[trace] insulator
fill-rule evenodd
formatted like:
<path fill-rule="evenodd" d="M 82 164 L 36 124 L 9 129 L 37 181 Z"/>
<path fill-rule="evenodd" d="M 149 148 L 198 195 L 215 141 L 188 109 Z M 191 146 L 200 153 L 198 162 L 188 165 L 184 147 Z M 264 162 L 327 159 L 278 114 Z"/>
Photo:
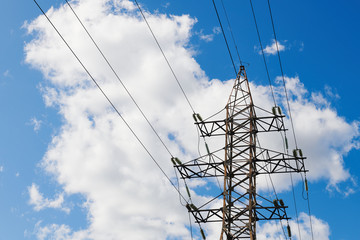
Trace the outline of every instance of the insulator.
<path fill-rule="evenodd" d="M 285 137 L 285 144 L 287 150 L 288 148 L 288 140 L 286 136 Z"/>
<path fill-rule="evenodd" d="M 291 236 L 291 230 L 289 225 L 287 225 L 287 229 L 289 238 L 291 238 L 292 234 Z"/>
<path fill-rule="evenodd" d="M 279 115 L 282 115 L 282 111 L 280 106 L 277 106 L 277 108 Z"/>
<path fill-rule="evenodd" d="M 204 232 L 202 228 L 200 228 L 200 230 L 203 240 L 206 240 L 206 237 Z"/>
<path fill-rule="evenodd" d="M 279 202 L 282 207 L 284 207 L 285 206 L 283 200 L 281 199 L 280 198 Z"/>
<path fill-rule="evenodd" d="M 208 146 L 206 142 L 205 144 L 208 155 L 210 155 L 210 151 Z"/>
<path fill-rule="evenodd" d="M 274 199 L 276 200 L 273 200 L 273 203 L 276 208 L 278 208 L 279 207 L 278 200 Z"/>
<path fill-rule="evenodd" d="M 194 204 L 190 204 L 190 206 L 194 211 L 198 211 L 198 209 Z"/>
<path fill-rule="evenodd" d="M 303 157 L 303 154 L 301 149 L 299 149 L 299 153 L 300 157 Z"/>
<path fill-rule="evenodd" d="M 186 207 L 190 213 L 191 209 L 191 208 L 189 204 L 186 204 Z"/>
<path fill-rule="evenodd" d="M 178 165 L 182 165 L 182 163 L 176 156 L 174 159 Z"/>
<path fill-rule="evenodd" d="M 197 122 L 196 114 L 195 113 L 192 115 L 195 122 Z"/>
<path fill-rule="evenodd" d="M 191 196 L 188 186 L 186 184 L 186 190 L 189 197 L 190 199 L 191 197 Z"/>
<path fill-rule="evenodd" d="M 174 157 L 172 157 L 171 160 L 174 166 L 175 164 L 176 166 L 176 163 L 174 159 Z"/>
<path fill-rule="evenodd" d="M 306 178 L 305 179 L 305 188 L 307 192 L 308 190 L 308 182 Z"/>
<path fill-rule="evenodd" d="M 276 107 L 272 107 L 272 111 L 273 115 L 276 115 L 274 116 L 278 115 L 276 113 Z"/>
<path fill-rule="evenodd" d="M 298 149 L 294 149 L 293 151 L 293 155 L 296 159 L 298 157 L 297 150 Z"/>
<path fill-rule="evenodd" d="M 204 121 L 203 120 L 201 116 L 199 115 L 201 114 L 196 114 L 198 119 L 199 119 L 200 122 Z"/>

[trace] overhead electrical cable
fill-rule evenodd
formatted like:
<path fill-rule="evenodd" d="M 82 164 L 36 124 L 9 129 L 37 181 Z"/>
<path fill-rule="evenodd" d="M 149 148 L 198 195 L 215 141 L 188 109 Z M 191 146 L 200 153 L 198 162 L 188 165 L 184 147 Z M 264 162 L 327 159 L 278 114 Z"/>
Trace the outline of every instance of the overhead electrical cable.
<path fill-rule="evenodd" d="M 154 39 L 163 56 L 175 79 L 183 94 L 191 109 L 194 114 L 195 112 L 195 111 L 190 101 L 185 92 L 172 67 L 162 48 L 155 35 L 149 23 L 138 2 L 136 1 L 138 0 L 134 0 L 146 24 Z"/>
<path fill-rule="evenodd" d="M 296 139 L 295 130 L 292 117 L 291 110 L 289 102 L 289 99 L 286 86 L 284 74 L 283 70 L 282 63 L 280 55 L 276 33 L 273 18 L 271 8 L 269 0 L 268 1 L 269 12 L 270 14 L 271 20 L 274 37 L 277 50 L 277 54 L 279 61 L 280 69 L 281 71 L 284 88 L 285 93 L 287 101 L 287 105 L 289 113 L 290 121 L 292 126 L 292 130 L 295 143 L 296 149 L 298 149 L 297 141 Z"/>
<path fill-rule="evenodd" d="M 222 32 L 227 48 L 232 64 L 235 72 L 235 76 L 237 76 L 237 72 L 238 73 L 232 56 L 229 46 L 225 33 L 223 28 L 219 14 L 214 0 L 212 0 L 213 4 L 217 17 L 219 23 L 221 28 Z"/>
<path fill-rule="evenodd" d="M 177 83 L 183 94 L 187 102 L 193 113 L 193 117 L 196 114 L 194 109 L 186 93 L 172 67 L 161 46 L 146 17 L 140 5 L 137 0 L 134 0 L 140 13 L 146 24 L 158 47 L 168 66 Z M 204 233 L 202 228 L 200 222 L 198 222 L 199 227 L 204 239 Z M 189 198 L 189 200 L 193 206 L 191 195 L 190 197 L 189 191 L 188 190 Z M 184 181 L 185 187 L 188 189 L 185 179 L 183 179 Z M 191 238 L 192 236 L 192 227 L 191 229 Z M 206 145 L 205 136 L 204 138 L 205 143 Z M 191 222 L 190 220 L 190 224 L 191 226 Z M 200 115 L 198 114 L 197 114 L 198 116 Z"/>
<path fill-rule="evenodd" d="M 250 3 L 253 17 L 255 25 L 258 38 L 261 49 L 261 54 L 263 58 L 263 60 L 265 67 L 268 80 L 272 95 L 273 101 L 275 106 L 277 106 L 275 97 L 271 81 L 268 68 L 266 61 L 264 52 L 262 44 L 261 37 L 259 31 L 257 22 L 255 12 L 253 7 L 252 0 L 250 0 Z"/>
<path fill-rule="evenodd" d="M 195 116 L 195 111 L 181 84 L 174 71 L 160 44 L 145 15 L 140 5 L 137 0 L 134 0 L 135 4 L 136 2 L 137 7 L 141 14 L 148 28 L 156 43 L 164 58 L 174 77 L 183 94 L 191 109 L 193 113 L 193 116 Z M 235 71 L 235 75 L 237 75 L 237 73 L 235 65 L 229 49 L 225 35 L 221 24 L 221 28 L 227 45 L 228 49 L 232 62 Z M 202 235 L 205 240 L 205 236 L 202 228 L 200 222 L 198 222 L 199 227 Z M 205 136 L 203 136 L 203 140 L 204 140 L 206 146 L 207 146 L 206 139 L 205 141 Z M 191 203 L 193 201 L 192 200 L 190 196 L 189 195 Z M 220 21 L 219 15 L 218 17 L 219 21 Z M 184 178 L 184 180 L 186 186 L 186 182 Z M 199 117 L 198 113 L 196 115 Z M 191 234 L 192 236 L 192 231 Z"/>
<path fill-rule="evenodd" d="M 275 195 L 276 200 L 279 200 L 275 187 L 275 185 L 274 184 L 270 173 L 267 174 L 270 180 L 272 187 L 273 191 Z M 283 234 L 284 234 L 285 239 L 287 239 L 287 236 L 285 232 L 283 224 L 281 220 L 279 220 Z M 258 137 L 256 140 L 258 144 L 260 149 L 262 149 L 261 146 L 259 139 Z M 263 158 L 264 159 L 265 159 L 263 151 L 261 154 Z M 269 173 L 270 171 L 268 169 L 268 165 L 266 165 L 266 167 L 268 171 Z M 267 182 L 267 179 L 266 180 Z"/>
<path fill-rule="evenodd" d="M 311 230 L 312 238 L 312 240 L 314 240 L 313 227 L 312 220 L 311 211 L 310 204 L 309 193 L 307 184 L 306 175 L 305 173 L 305 179 L 306 183 L 305 181 L 306 187 L 307 201 L 308 207 L 309 217 Z"/>
<path fill-rule="evenodd" d="M 271 19 L 272 26 L 275 42 L 276 45 L 278 58 L 283 81 L 284 89 L 286 97 L 289 114 L 290 119 L 292 127 L 293 135 L 295 143 L 296 149 L 298 149 L 297 141 L 296 137 L 295 130 L 293 122 L 289 100 L 288 94 L 287 91 L 282 63 L 280 55 L 275 27 L 270 2 L 270 0 L 267 0 L 268 4 L 269 11 Z M 310 225 L 311 229 L 312 239 L 314 239 L 312 221 L 312 219 L 310 207 L 310 202 L 309 198 L 308 189 L 306 189 L 307 195 L 307 199 L 309 214 Z M 305 182 L 303 183 L 307 185 L 306 173 L 305 176 Z"/>
<path fill-rule="evenodd" d="M 185 202 L 188 202 L 178 189 L 156 160 L 135 132 L 124 118 L 116 107 L 103 90 L 92 75 L 91 74 L 71 47 L 50 19 L 41 7 L 36 0 L 34 0 L 35 3 L 51 25 L 65 44 L 77 60 L 88 75 L 92 80 L 96 86 L 100 91 L 120 118 L 121 118 L 127 127 L 136 139 L 147 153 L 159 169 L 163 174 L 178 193 Z"/>
<path fill-rule="evenodd" d="M 303 239 L 302 238 L 301 235 L 300 226 L 298 212 L 296 198 L 294 184 L 292 173 L 290 173 L 290 176 L 292 188 L 292 193 L 294 201 L 294 206 L 296 214 L 296 220 L 298 231 L 299 236 L 299 240 Z"/>
<path fill-rule="evenodd" d="M 226 18 L 229 29 L 232 37 L 233 43 L 235 47 L 236 51 L 240 64 L 241 66 L 242 64 L 242 60 L 241 60 L 237 45 L 235 39 L 230 23 L 227 12 L 225 6 L 223 2 L 223 0 L 221 0 L 221 2 Z"/>
<path fill-rule="evenodd" d="M 169 154 L 173 157 L 173 155 L 162 139 L 157 132 L 146 116 L 129 91 L 112 66 L 96 42 L 75 11 L 71 5 L 68 0 L 65 0 L 67 4 L 87 34 L 107 64 L 124 89 L 138 109 L 154 133 L 162 144 Z"/>
<path fill-rule="evenodd" d="M 252 2 L 252 0 L 250 0 L 250 4 L 255 25 L 258 37 L 259 42 L 261 49 L 261 53 L 265 67 L 268 79 L 269 82 L 272 95 L 275 106 L 277 106 L 275 97 L 271 81 L 267 65 L 263 48 L 260 34 L 258 26 L 254 9 Z M 297 207 L 295 194 L 293 180 L 291 172 L 290 174 L 291 182 L 293 195 L 293 199 L 295 204 L 296 220 L 300 239 L 301 239 L 300 227 L 298 217 L 298 212 Z M 284 78 L 283 72 L 282 71 L 283 80 Z M 286 148 L 287 150 L 287 155 L 288 153 L 288 148 Z M 277 41 L 275 39 L 275 41 L 277 45 Z M 286 138 L 286 132 L 285 134 L 285 140 Z M 290 119 L 292 119 L 291 116 L 290 114 Z M 278 52 L 279 54 L 279 51 L 277 47 Z M 288 105 L 289 107 L 289 102 Z M 293 123 L 292 126 L 293 128 Z M 283 143 L 284 145 L 284 140 Z M 296 147 L 297 149 L 297 144 Z"/>
<path fill-rule="evenodd" d="M 110 68 L 129 96 L 140 112 L 154 133 L 160 141 L 171 157 L 172 158 L 174 157 L 172 153 L 171 153 L 169 149 L 161 138 L 142 110 L 135 100 L 132 95 L 129 91 L 112 66 L 92 36 L 79 17 L 76 12 L 71 5 L 68 0 L 65 0 L 67 4 L 89 37 L 106 62 L 107 64 Z M 174 170 L 177 181 L 177 189 L 180 190 L 179 179 L 178 175 L 175 169 Z M 186 206 L 182 203 L 181 196 L 182 195 L 179 195 L 179 200 L 181 204 L 181 205 Z"/>
<path fill-rule="evenodd" d="M 165 60 L 175 79 L 185 98 L 193 113 L 194 115 L 195 113 L 195 111 L 181 84 L 170 63 L 170 62 L 166 56 L 157 38 L 148 21 L 140 5 L 137 0 L 134 0 L 135 4 L 136 2 L 137 7 L 149 30 L 157 45 Z M 205 144 L 206 142 L 205 137 L 203 137 Z"/>

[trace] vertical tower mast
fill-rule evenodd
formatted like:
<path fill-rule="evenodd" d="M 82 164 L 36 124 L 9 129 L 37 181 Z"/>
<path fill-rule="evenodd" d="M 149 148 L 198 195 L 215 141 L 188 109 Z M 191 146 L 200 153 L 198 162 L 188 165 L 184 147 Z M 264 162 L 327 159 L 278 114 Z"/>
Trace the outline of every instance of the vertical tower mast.
<path fill-rule="evenodd" d="M 225 156 L 224 167 L 225 171 L 224 184 L 224 203 L 225 207 L 224 214 L 224 222 L 223 231 L 228 239 L 234 239 L 234 230 L 239 229 L 248 233 L 251 239 L 255 239 L 256 227 L 254 208 L 256 205 L 256 167 L 254 164 L 254 157 L 256 154 L 256 134 L 255 113 L 252 98 L 246 74 L 245 69 L 242 65 L 226 106 L 226 120 L 225 143 Z M 249 214 L 242 214 L 245 216 L 242 222 L 243 227 L 233 221 L 237 213 L 236 208 L 236 203 L 240 201 L 244 203 L 248 201 L 246 205 Z M 248 175 L 243 176 L 243 179 L 239 182 L 234 176 L 238 170 L 233 168 L 236 164 L 241 163 L 243 169 L 248 169 Z M 233 190 L 235 186 L 245 191 L 241 193 Z M 239 122 L 239 118 L 248 120 Z M 243 158 L 244 154 L 248 155 L 248 158 Z"/>
<path fill-rule="evenodd" d="M 272 201 L 260 195 L 256 188 L 256 179 L 258 175 L 265 174 L 299 172 L 305 172 L 304 157 L 300 156 L 294 156 L 283 153 L 262 148 L 258 146 L 257 134 L 278 131 L 285 131 L 283 120 L 284 117 L 276 106 L 272 113 L 254 105 L 246 73 L 245 67 L 241 66 L 226 106 L 226 118 L 221 120 L 205 121 L 198 117 L 196 123 L 203 137 L 225 137 L 225 147 L 201 157 L 185 163 L 178 162 L 174 165 L 184 179 L 196 178 L 223 177 L 224 183 L 220 194 L 209 201 L 199 206 L 192 204 L 187 207 L 198 223 L 222 222 L 221 239 L 231 240 L 242 239 L 256 240 L 256 222 L 261 220 L 288 219 L 283 201 L 276 199 Z M 225 158 L 221 157 L 221 150 L 225 150 Z M 215 204 L 222 201 L 221 205 Z"/>

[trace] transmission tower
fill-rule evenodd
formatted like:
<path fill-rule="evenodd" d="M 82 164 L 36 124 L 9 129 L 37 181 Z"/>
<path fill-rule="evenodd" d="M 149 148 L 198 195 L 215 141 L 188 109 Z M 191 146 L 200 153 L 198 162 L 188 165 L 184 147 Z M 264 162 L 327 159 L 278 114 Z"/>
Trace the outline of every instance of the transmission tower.
<path fill-rule="evenodd" d="M 209 154 L 184 163 L 176 160 L 175 167 L 183 179 L 206 178 L 218 178 L 223 179 L 223 186 L 219 183 L 220 194 L 199 207 L 188 203 L 187 208 L 197 223 L 217 222 L 222 224 L 220 239 L 232 240 L 239 239 L 256 239 L 256 222 L 262 220 L 285 220 L 289 219 L 286 213 L 286 207 L 282 199 L 268 199 L 257 192 L 256 180 L 259 175 L 265 174 L 305 172 L 304 159 L 301 150 L 295 149 L 292 155 L 263 148 L 258 144 L 258 134 L 264 133 L 286 131 L 283 120 L 284 116 L 279 107 L 275 106 L 272 112 L 255 106 L 253 102 L 245 67 L 241 66 L 236 79 L 226 106 L 226 118 L 219 120 L 204 120 L 197 114 L 193 115 L 202 137 L 225 137 L 225 147 L 211 153 L 206 145 Z M 225 156 L 218 156 L 225 152 Z M 290 236 L 290 229 L 288 230 Z"/>

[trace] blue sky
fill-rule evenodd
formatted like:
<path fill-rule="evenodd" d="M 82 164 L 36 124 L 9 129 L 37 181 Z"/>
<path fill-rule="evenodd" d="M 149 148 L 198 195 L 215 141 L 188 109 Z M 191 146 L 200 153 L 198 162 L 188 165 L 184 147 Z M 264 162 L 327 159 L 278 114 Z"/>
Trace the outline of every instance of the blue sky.
<path fill-rule="evenodd" d="M 129 159 L 148 158 L 119 122 L 111 128 L 104 122 L 116 119 L 107 110 L 107 104 L 86 82 L 86 77 L 68 51 L 55 35 L 47 22 L 31 22 L 38 17 L 43 21 L 39 10 L 33 1 L 22 1 L 20 8 L 18 2 L 11 1 L 4 4 L 0 11 L 2 37 L 0 41 L 0 131 L 0 239 L 51 239 L 61 235 L 68 239 L 101 239 L 105 236 L 125 237 L 107 229 L 106 223 L 118 220 L 120 226 L 128 215 L 122 208 L 133 209 L 131 196 L 125 196 L 127 187 L 141 183 L 162 193 L 159 198 L 144 203 L 145 207 L 156 209 L 159 202 L 178 197 L 151 162 L 132 163 Z M 360 104 L 358 92 L 359 87 L 357 71 L 360 65 L 359 52 L 360 3 L 356 1 L 271 1 L 278 39 L 284 49 L 281 53 L 285 75 L 289 78 L 295 112 L 300 121 L 314 126 L 296 129 L 303 151 L 309 153 L 310 181 L 311 210 L 313 215 L 329 228 L 329 232 L 317 239 L 355 239 L 360 233 L 352 224 L 357 222 L 359 194 L 359 115 L 356 107 Z M 170 27 L 155 29 L 169 57 L 196 107 L 206 114 L 215 111 L 208 106 L 212 99 L 229 94 L 226 81 L 234 78 L 233 70 L 211 1 L 150 1 L 141 3 L 146 11 L 154 14 L 152 20 Z M 180 95 L 176 86 L 167 88 L 170 95 L 155 99 L 163 83 L 171 76 L 145 25 L 123 26 L 112 26 L 109 22 L 96 26 L 103 13 L 88 18 L 94 25 L 92 31 L 115 64 L 120 74 L 146 109 L 151 120 L 163 135 L 172 134 L 176 140 L 168 139 L 171 149 L 184 157 L 194 156 L 193 137 L 197 135 L 191 124 L 178 128 L 161 121 L 173 113 L 163 101 L 170 99 L 179 116 L 181 126 L 182 113 L 190 115 Z M 249 2 L 224 0 L 242 60 L 248 64 L 247 73 L 257 92 L 268 85 Z M 134 108 L 123 93 L 112 92 L 111 82 L 107 89 L 136 130 L 160 159 L 168 158 L 151 139 L 147 127 L 131 109 Z M 164 231 L 153 222 L 148 222 L 146 233 L 161 239 L 173 237 L 189 239 L 186 227 L 186 210 L 176 203 L 164 206 L 172 216 L 184 212 L 179 219 L 173 217 L 170 221 L 178 221 L 178 232 L 172 229 Z M 83 38 L 76 40 L 76 34 L 71 41 L 98 78 L 112 78 L 103 65 L 95 61 L 99 56 L 90 44 L 81 49 Z M 271 46 L 274 40 L 266 1 L 253 1 L 264 46 Z M 62 20 L 71 19 L 69 29 L 80 29 L 75 19 L 57 10 L 64 3 L 60 1 L 38 1 L 46 11 L 53 5 L 54 15 L 62 31 L 67 30 Z M 266 54 L 272 81 L 276 87 L 275 78 L 281 74 L 276 55 Z M 156 175 L 155 180 L 136 179 L 132 182 L 125 164 L 137 169 L 141 177 Z M 124 199 L 121 206 L 95 195 L 100 189 L 110 196 L 116 189 L 115 200 Z M 301 185 L 297 183 L 296 190 L 300 212 L 307 212 L 306 202 L 301 199 Z M 141 44 L 146 51 L 132 54 L 131 35 L 135 38 L 133 43 Z M 106 179 L 112 168 L 119 168 L 113 182 L 120 184 L 118 188 Z M 149 219 L 153 212 L 139 210 L 135 215 L 140 223 L 142 218 Z M 79 13 L 90 14 L 85 11 L 93 3 L 89 0 L 79 7 Z M 199 197 L 204 193 L 200 183 L 193 183 L 193 189 Z M 122 6 L 128 10 L 128 19 L 137 15 L 131 4 Z M 171 174 L 171 163 L 162 159 L 161 165 Z M 291 206 L 291 191 L 280 190 Z M 119 208 L 119 214 L 113 217 L 107 209 Z M 147 194 L 134 193 L 140 200 L 146 199 Z M 89 123 L 88 111 L 92 114 L 95 127 Z M 129 232 L 138 230 L 135 225 L 129 224 Z M 217 0 L 223 24 L 227 24 Z M 31 34 L 26 32 L 30 25 L 36 30 Z M 211 87 L 205 88 L 205 81 L 213 81 Z M 95 186 L 96 181 L 109 187 L 103 191 L 103 185 Z M 58 72 L 48 75 L 47 67 Z M 47 37 L 43 39 L 37 30 L 42 31 Z M 175 20 L 170 16 L 179 16 L 189 15 Z M 163 221 L 160 213 L 153 218 Z M 111 33 L 119 42 L 113 44 Z M 135 84 L 137 80 L 141 82 L 144 89 Z M 148 98 L 153 100 L 152 106 L 148 106 Z M 325 126 L 319 133 L 316 126 Z M 80 77 L 78 85 L 71 83 Z M 289 211 L 293 218 L 295 213 L 290 207 Z M 202 84 L 190 83 L 198 79 Z M 261 103 L 268 104 L 264 99 L 259 98 Z M 319 145 L 311 147 L 312 140 Z M 287 189 L 288 184 L 278 188 Z M 151 79 L 160 82 L 152 84 Z M 230 42 L 233 55 L 235 50 Z M 123 176 L 129 177 L 128 183 Z M 95 182 L 87 181 L 96 178 Z"/>

